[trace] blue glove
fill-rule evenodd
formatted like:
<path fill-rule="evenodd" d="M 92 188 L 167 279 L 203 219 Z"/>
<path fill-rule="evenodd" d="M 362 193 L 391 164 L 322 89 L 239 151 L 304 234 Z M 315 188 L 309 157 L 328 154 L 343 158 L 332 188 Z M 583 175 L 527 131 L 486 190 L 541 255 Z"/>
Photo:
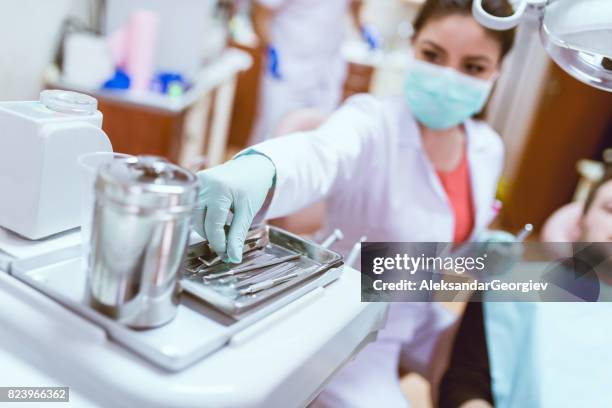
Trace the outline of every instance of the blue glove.
<path fill-rule="evenodd" d="M 194 230 L 204 238 L 208 239 L 211 249 L 228 262 L 237 263 L 242 262 L 242 253 L 245 239 L 254 217 L 261 208 L 274 181 L 276 171 L 272 161 L 263 155 L 255 153 L 248 153 L 219 166 L 198 173 L 201 189 L 198 206 L 194 219 Z M 227 237 L 224 230 L 231 208 L 233 216 Z"/>
<path fill-rule="evenodd" d="M 268 66 L 267 67 L 269 72 L 273 78 L 278 80 L 282 79 L 282 75 L 280 71 L 280 63 L 279 54 L 276 48 L 272 46 L 267 46 L 267 62 Z"/>
<path fill-rule="evenodd" d="M 362 36 L 364 40 L 368 45 L 370 50 L 375 50 L 381 47 L 382 43 L 382 39 L 380 34 L 378 30 L 374 27 L 367 24 L 362 25 L 360 30 Z"/>

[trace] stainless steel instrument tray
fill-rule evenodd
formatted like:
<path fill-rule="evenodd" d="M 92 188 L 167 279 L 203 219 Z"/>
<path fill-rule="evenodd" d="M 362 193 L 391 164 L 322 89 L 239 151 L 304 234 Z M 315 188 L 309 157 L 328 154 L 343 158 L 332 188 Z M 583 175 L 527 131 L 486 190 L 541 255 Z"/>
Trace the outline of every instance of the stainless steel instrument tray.
<path fill-rule="evenodd" d="M 297 270 L 311 269 L 308 273 L 290 280 L 272 288 L 257 293 L 234 297 L 225 294 L 221 291 L 215 289 L 213 285 L 207 284 L 203 278 L 205 274 L 193 274 L 183 271 L 184 277 L 181 281 L 181 285 L 184 290 L 223 312 L 235 317 L 239 317 L 260 305 L 265 304 L 272 301 L 304 283 L 326 274 L 328 270 L 340 268 L 343 264 L 341 255 L 335 252 L 283 230 L 272 226 L 265 226 L 268 235 L 269 243 L 259 252 L 268 255 L 273 258 L 279 258 L 293 254 L 302 255 L 298 260 L 287 262 L 295 266 Z M 188 252 L 188 258 L 196 257 L 198 253 L 206 253 L 210 251 L 205 242 L 196 244 L 190 246 Z M 215 273 L 231 270 L 232 266 L 224 264 L 211 268 Z"/>
<path fill-rule="evenodd" d="M 36 257 L 14 261 L 9 274 L 61 304 L 68 309 L 103 328 L 111 340 L 124 347 L 150 363 L 169 371 L 180 371 L 220 349 L 231 340 L 233 336 L 315 289 L 325 286 L 339 277 L 342 271 L 342 262 L 337 263 L 325 273 L 304 281 L 270 300 L 251 308 L 240 316 L 234 317 L 220 312 L 213 307 L 186 293 L 181 293 L 181 299 L 176 318 L 165 326 L 149 330 L 133 330 L 121 325 L 89 307 L 85 299 L 86 282 L 87 276 L 80 246 L 74 246 Z M 310 251 L 315 254 L 320 252 L 316 245 L 310 246 L 295 240 L 293 250 Z M 278 242 L 285 233 L 281 234 L 274 239 Z"/>

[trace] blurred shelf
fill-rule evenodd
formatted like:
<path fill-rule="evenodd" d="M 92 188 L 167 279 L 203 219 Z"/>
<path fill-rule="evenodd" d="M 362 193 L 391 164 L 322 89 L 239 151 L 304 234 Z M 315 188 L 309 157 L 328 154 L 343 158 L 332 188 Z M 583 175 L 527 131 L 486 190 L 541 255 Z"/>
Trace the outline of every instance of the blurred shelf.
<path fill-rule="evenodd" d="M 105 90 L 88 88 L 76 85 L 60 80 L 51 82 L 46 85 L 51 88 L 57 88 L 76 91 L 117 103 L 133 105 L 141 108 L 161 111 L 171 113 L 178 113 L 183 111 L 220 85 L 233 78 L 238 73 L 246 70 L 252 65 L 252 59 L 246 52 L 233 48 L 228 48 L 215 61 L 204 67 L 196 77 L 191 87 L 181 96 L 170 96 L 154 92 L 136 92 L 128 90 Z"/>
<path fill-rule="evenodd" d="M 154 92 L 136 92 L 128 90 L 109 90 L 93 89 L 75 85 L 61 80 L 47 82 L 47 88 L 55 88 L 76 91 L 90 95 L 98 99 L 98 109 L 104 114 L 103 129 L 108 135 L 115 151 L 137 155 L 144 154 L 163 156 L 174 162 L 186 165 L 205 155 L 210 166 L 221 163 L 224 159 L 237 79 L 240 73 L 250 69 L 254 59 L 246 52 L 235 48 L 227 48 L 212 62 L 205 66 L 195 78 L 192 86 L 181 96 L 170 96 Z"/>

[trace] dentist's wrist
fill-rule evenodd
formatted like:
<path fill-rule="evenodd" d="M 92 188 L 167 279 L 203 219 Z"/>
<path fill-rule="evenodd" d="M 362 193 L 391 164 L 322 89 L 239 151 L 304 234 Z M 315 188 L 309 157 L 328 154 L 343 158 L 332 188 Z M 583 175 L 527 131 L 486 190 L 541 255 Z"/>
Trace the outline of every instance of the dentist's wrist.
<path fill-rule="evenodd" d="M 251 164 L 261 170 L 265 178 L 270 180 L 270 185 L 267 192 L 266 197 L 262 206 L 257 212 L 253 220 L 252 225 L 255 225 L 263 223 L 267 217 L 268 211 L 275 193 L 276 183 L 276 177 L 277 171 L 274 162 L 266 155 L 253 149 L 247 149 L 236 156 L 231 160 L 246 160 L 251 161 Z"/>
<path fill-rule="evenodd" d="M 271 185 L 269 186 L 272 188 L 276 179 L 276 168 L 273 162 L 269 157 L 262 153 L 256 150 L 252 149 L 248 149 L 235 156 L 232 160 L 247 160 L 251 162 L 253 166 L 256 166 L 261 169 L 264 174 L 270 178 Z"/>

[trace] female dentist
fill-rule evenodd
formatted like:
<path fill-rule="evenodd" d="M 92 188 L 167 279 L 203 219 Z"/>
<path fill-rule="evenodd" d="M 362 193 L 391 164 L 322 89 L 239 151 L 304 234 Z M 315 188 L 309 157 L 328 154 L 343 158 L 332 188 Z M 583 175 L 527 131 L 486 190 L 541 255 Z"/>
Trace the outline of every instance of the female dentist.
<path fill-rule="evenodd" d="M 240 262 L 246 233 L 257 213 L 273 218 L 284 216 L 325 198 L 327 229 L 340 228 L 346 237 L 336 249 L 346 254 L 351 244 L 364 235 L 371 241 L 461 242 L 479 238 L 493 217 L 492 205 L 503 162 L 503 145 L 498 135 L 486 124 L 474 118 L 485 106 L 504 57 L 513 46 L 514 32 L 489 31 L 473 19 L 470 0 L 427 0 L 414 23 L 413 44 L 415 59 L 406 73 L 404 96 L 382 100 L 366 95 L 353 96 L 317 130 L 294 134 L 257 145 L 225 164 L 200 173 L 202 210 L 195 226 L 209 241 L 212 248 L 228 262 Z M 411 369 L 424 373 L 435 385 L 436 379 L 429 366 L 438 336 L 454 320 L 434 303 L 396 303 L 391 306 L 387 323 L 375 343 L 369 345 L 337 374 L 315 402 L 315 406 L 360 407 L 402 407 L 407 405 L 399 386 L 397 371 L 400 358 L 410 361 Z M 484 6 L 492 15 L 505 16 L 513 14 L 508 0 L 485 0 Z M 233 216 L 227 237 L 224 228 L 231 209 Z"/>

